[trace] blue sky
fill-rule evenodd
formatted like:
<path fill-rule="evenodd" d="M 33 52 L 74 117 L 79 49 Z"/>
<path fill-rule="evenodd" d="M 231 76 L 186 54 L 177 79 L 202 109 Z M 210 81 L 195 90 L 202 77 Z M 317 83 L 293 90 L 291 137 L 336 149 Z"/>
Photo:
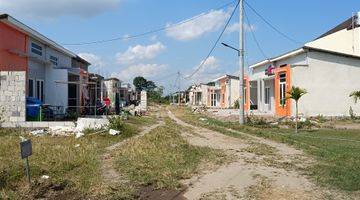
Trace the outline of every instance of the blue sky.
<path fill-rule="evenodd" d="M 105 0 L 60 0 L 51 2 L 44 0 L 0 0 L 0 12 L 9 14 L 61 44 L 93 41 L 141 33 L 185 20 L 203 13 L 209 13 L 192 21 L 175 28 L 142 37 L 137 39 L 121 40 L 106 43 L 78 46 L 65 46 L 72 51 L 81 55 L 93 63 L 91 70 L 106 76 L 115 76 L 129 83 L 135 75 L 142 75 L 166 87 L 167 91 L 171 91 L 176 77 L 175 73 L 179 71 L 185 76 L 190 73 L 201 63 L 219 34 L 231 12 L 235 3 L 220 10 L 214 10 L 232 1 L 230 0 Z M 247 7 L 245 6 L 251 24 L 247 25 L 246 38 L 246 64 L 251 64 L 264 58 L 256 46 L 250 32 L 251 28 L 265 53 L 269 57 L 291 50 L 315 38 L 348 18 L 354 13 L 360 10 L 360 1 L 356 0 L 331 1 L 319 0 L 290 1 L 286 0 L 247 0 L 260 14 L 286 34 L 300 42 L 300 44 L 293 43 L 274 31 L 268 26 Z M 182 89 L 186 88 L 192 83 L 206 82 L 224 73 L 236 73 L 238 65 L 236 52 L 219 45 L 202 69 L 190 80 L 182 80 Z M 239 18 L 237 11 L 228 30 L 224 35 L 220 42 L 225 42 L 234 46 L 238 47 L 238 33 L 235 28 Z"/>

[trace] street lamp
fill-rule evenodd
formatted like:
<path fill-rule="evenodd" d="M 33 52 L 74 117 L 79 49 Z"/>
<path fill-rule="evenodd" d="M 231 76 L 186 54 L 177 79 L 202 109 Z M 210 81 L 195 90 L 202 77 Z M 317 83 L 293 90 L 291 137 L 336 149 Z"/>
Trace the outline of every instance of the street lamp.
<path fill-rule="evenodd" d="M 239 83 L 240 81 L 239 88 L 240 97 L 239 100 L 239 122 L 242 126 L 245 122 L 244 105 L 244 98 L 246 98 L 244 95 L 244 71 L 243 66 L 241 66 L 239 72 Z M 234 47 L 225 43 L 220 43 L 223 45 L 238 52 L 239 59 L 241 56 L 241 50 Z"/>
<path fill-rule="evenodd" d="M 225 43 L 220 43 L 226 47 L 230 48 L 238 52 L 238 56 L 240 56 L 240 50 L 232 46 Z"/>

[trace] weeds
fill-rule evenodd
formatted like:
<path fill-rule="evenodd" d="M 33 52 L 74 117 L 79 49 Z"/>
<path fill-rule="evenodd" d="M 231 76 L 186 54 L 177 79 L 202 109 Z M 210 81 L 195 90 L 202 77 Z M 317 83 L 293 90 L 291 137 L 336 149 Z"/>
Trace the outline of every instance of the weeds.
<path fill-rule="evenodd" d="M 16 199 L 23 198 L 43 198 L 44 195 L 50 195 L 49 199 L 56 197 L 51 195 L 55 195 L 68 193 L 72 196 L 79 195 L 79 199 L 84 199 L 88 196 L 94 196 L 107 194 L 102 184 L 100 170 L 100 155 L 104 152 L 104 148 L 121 141 L 137 133 L 142 126 L 146 125 L 154 119 L 150 117 L 135 118 L 131 117 L 126 121 L 116 121 L 113 126 L 121 129 L 121 134 L 117 136 L 112 136 L 108 134 L 88 134 L 78 139 L 71 137 L 54 137 L 48 136 L 36 137 L 22 134 L 27 131 L 19 129 L 8 129 L 0 128 L 0 199 L 5 198 Z M 33 186 L 31 190 L 27 190 L 27 185 L 24 172 L 24 164 L 20 157 L 19 147 L 20 135 L 27 137 L 32 140 L 33 146 L 33 154 L 29 159 Z M 40 177 L 47 174 L 50 178 L 45 181 Z M 87 132 L 92 133 L 98 131 L 88 129 Z M 59 189 L 61 191 L 55 191 L 51 188 Z M 65 199 L 70 197 L 62 197 Z"/>
<path fill-rule="evenodd" d="M 189 178 L 195 172 L 204 159 L 208 161 L 216 161 L 218 157 L 223 157 L 223 155 L 219 155 L 216 151 L 209 148 L 192 146 L 185 141 L 180 135 L 180 131 L 172 121 L 166 120 L 167 124 L 154 130 L 140 139 L 131 141 L 122 148 L 121 151 L 116 154 L 116 163 L 120 172 L 125 174 L 129 177 L 131 181 L 141 185 L 152 185 L 156 188 L 177 189 L 181 187 L 179 180 Z"/>

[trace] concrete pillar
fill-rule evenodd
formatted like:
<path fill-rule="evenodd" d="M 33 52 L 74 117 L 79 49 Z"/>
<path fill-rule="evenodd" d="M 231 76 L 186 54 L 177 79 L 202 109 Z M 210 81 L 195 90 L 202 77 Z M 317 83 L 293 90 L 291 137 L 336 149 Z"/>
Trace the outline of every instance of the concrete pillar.
<path fill-rule="evenodd" d="M 258 110 L 261 110 L 262 109 L 262 105 L 260 104 L 262 104 L 261 97 L 261 82 L 259 78 L 257 81 L 257 102 Z"/>

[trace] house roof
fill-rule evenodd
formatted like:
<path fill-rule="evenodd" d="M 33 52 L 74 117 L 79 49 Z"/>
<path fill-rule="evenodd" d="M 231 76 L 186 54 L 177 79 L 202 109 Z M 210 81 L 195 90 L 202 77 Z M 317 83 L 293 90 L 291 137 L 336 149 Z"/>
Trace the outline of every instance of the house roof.
<path fill-rule="evenodd" d="M 77 56 L 73 58 L 78 61 L 86 64 L 87 65 L 91 65 L 91 63 L 90 63 L 86 60 L 80 57 L 81 56 Z"/>
<path fill-rule="evenodd" d="M 221 80 L 219 79 L 227 78 L 239 80 L 239 77 L 237 76 L 225 74 L 225 75 L 222 76 L 217 78 L 214 80 L 213 79 L 213 83 L 215 81 Z"/>
<path fill-rule="evenodd" d="M 305 52 L 313 51 L 322 52 L 335 55 L 360 59 L 360 56 L 339 52 L 329 50 L 318 48 L 311 47 L 307 46 L 303 46 L 303 47 L 296 49 L 286 53 L 280 55 L 276 57 L 270 58 L 271 59 L 261 61 L 250 66 L 248 67 L 250 68 L 254 68 L 267 64 L 281 60 L 287 58 L 295 56 Z"/>
<path fill-rule="evenodd" d="M 350 54 L 339 52 L 324 49 L 311 47 L 305 45 L 301 47 L 272 58 L 258 62 L 250 66 L 249 67 L 249 68 L 253 68 L 267 64 L 280 60 L 297 55 L 303 53 L 307 51 L 317 51 L 331 54 L 343 56 L 347 57 L 360 58 L 360 57 L 352 54 Z M 323 34 L 314 40 L 316 40 L 325 37 L 336 32 L 340 31 L 344 29 L 350 29 L 354 27 L 359 27 L 360 23 L 358 23 L 359 19 L 360 11 L 359 14 L 353 16 Z"/>
<path fill-rule="evenodd" d="M 114 77 L 112 77 L 104 79 L 104 81 L 108 81 L 111 80 L 120 82 L 120 80 L 119 79 Z"/>
<path fill-rule="evenodd" d="M 343 22 L 333 28 L 320 36 L 314 40 L 316 40 L 319 39 L 334 33 L 344 29 L 348 29 L 349 30 L 353 28 L 359 27 L 360 26 L 356 23 L 358 18 L 358 15 L 354 15 L 354 16 L 349 18 Z"/>
<path fill-rule="evenodd" d="M 11 16 L 7 14 L 0 14 L 0 21 L 1 21 L 9 25 L 26 34 L 43 43 L 50 45 L 55 49 L 71 57 L 77 57 L 77 55 L 64 47 L 60 45 L 54 41 L 50 39 L 33 29 L 19 21 Z"/>

